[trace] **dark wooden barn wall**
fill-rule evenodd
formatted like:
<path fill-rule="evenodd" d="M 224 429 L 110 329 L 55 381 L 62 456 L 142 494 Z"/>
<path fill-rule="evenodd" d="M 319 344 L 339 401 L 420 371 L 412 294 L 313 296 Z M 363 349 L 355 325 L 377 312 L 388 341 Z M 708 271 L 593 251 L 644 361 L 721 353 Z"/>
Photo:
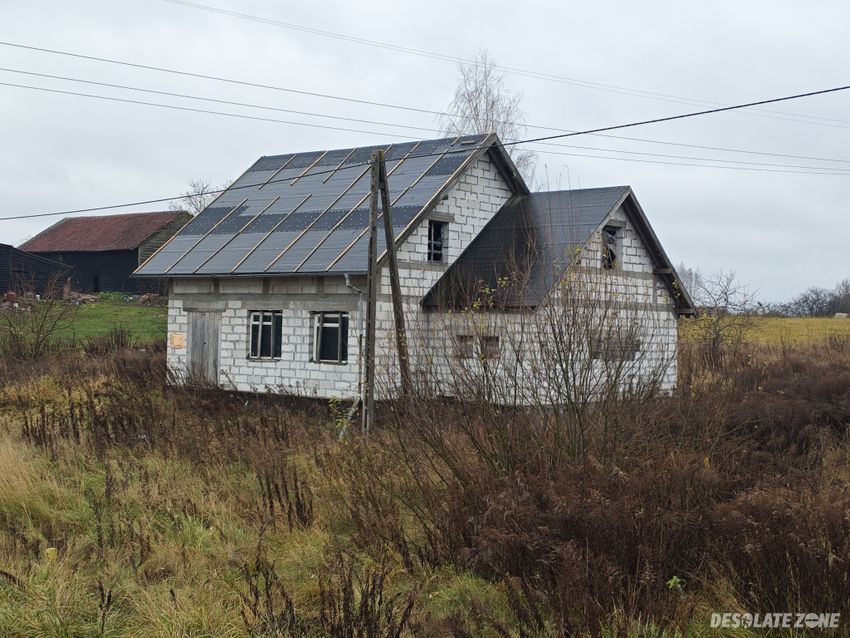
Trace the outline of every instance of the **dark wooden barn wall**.
<path fill-rule="evenodd" d="M 43 256 L 65 264 L 71 267 L 71 286 L 73 290 L 81 292 L 97 292 L 118 291 L 132 294 L 139 292 L 138 281 L 130 276 L 137 266 L 137 250 L 124 250 L 122 251 L 83 252 L 60 252 L 38 253 Z"/>
<path fill-rule="evenodd" d="M 67 278 L 67 270 L 59 265 L 47 262 L 39 257 L 5 244 L 0 244 L 0 296 L 11 290 L 18 293 L 31 292 L 43 295 L 49 292 L 55 292 L 61 295 L 62 288 Z"/>

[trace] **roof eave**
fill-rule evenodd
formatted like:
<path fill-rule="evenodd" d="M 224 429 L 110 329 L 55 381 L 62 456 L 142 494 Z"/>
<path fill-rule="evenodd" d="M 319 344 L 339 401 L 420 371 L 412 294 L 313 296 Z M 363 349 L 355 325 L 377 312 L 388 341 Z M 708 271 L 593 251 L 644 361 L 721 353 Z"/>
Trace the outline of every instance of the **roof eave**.
<path fill-rule="evenodd" d="M 656 272 L 664 281 L 675 302 L 677 316 L 696 316 L 697 312 L 691 297 L 677 273 L 674 266 L 649 222 L 647 217 L 632 190 L 630 186 L 620 206 L 629 201 L 634 209 L 626 212 L 634 212 L 634 222 L 643 242 L 654 258 L 656 271 L 663 269 L 666 272 Z"/>

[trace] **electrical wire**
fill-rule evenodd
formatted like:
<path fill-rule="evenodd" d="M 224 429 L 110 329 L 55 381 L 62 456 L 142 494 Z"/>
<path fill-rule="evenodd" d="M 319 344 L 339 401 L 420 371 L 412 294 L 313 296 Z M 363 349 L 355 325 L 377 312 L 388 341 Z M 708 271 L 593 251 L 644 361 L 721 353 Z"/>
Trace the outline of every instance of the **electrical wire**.
<path fill-rule="evenodd" d="M 452 117 L 447 112 L 373 101 L 283 87 L 191 72 L 75 53 L 71 52 L 0 41 L 0 45 L 53 54 L 166 73 L 217 81 L 239 85 L 285 92 L 373 106 L 426 114 L 438 117 Z M 676 142 L 610 135 L 598 133 L 592 135 L 629 141 L 738 153 L 816 161 L 828 161 L 850 163 L 849 159 L 822 158 L 811 156 L 774 153 L 741 149 L 705 146 Z M 576 131 L 556 127 L 530 124 L 523 124 L 524 128 L 564 133 L 571 133 Z M 339 116 L 312 113 L 316 116 L 338 119 L 344 119 Z M 471 116 L 456 115 L 460 118 L 472 119 Z M 419 128 L 403 125 L 396 125 L 408 128 Z M 351 121 L 362 121 L 355 118 L 350 118 Z M 368 120 L 361 120 L 365 123 L 374 121 Z M 254 105 L 258 108 L 267 108 Z"/>
<path fill-rule="evenodd" d="M 850 84 L 830 88 L 717 108 L 645 120 L 555 135 L 502 143 L 503 147 L 526 144 L 623 129 L 702 116 L 760 105 L 784 102 L 849 90 Z M 146 205 L 187 198 L 193 195 L 182 195 L 113 205 L 66 211 L 0 217 L 0 221 L 75 214 L 79 213 Z M 212 191 L 208 194 L 217 194 L 229 190 L 258 187 L 265 184 L 290 181 L 290 177 L 282 179 L 226 188 Z M 468 149 L 448 150 L 441 153 L 436 152 L 405 156 L 406 160 L 425 157 L 443 156 L 468 152 Z M 315 176 L 336 172 L 337 168 L 308 174 Z M 347 165 L 346 168 L 370 165 L 371 161 Z"/>
<path fill-rule="evenodd" d="M 163 0 L 172 4 L 307 33 L 368 46 L 459 64 L 481 66 L 479 61 L 442 53 L 314 28 L 278 20 L 229 10 L 184 0 Z M 511 74 L 562 83 L 590 89 L 681 104 L 713 106 L 727 106 L 722 103 L 664 93 L 655 92 L 609 84 L 588 81 L 561 75 L 508 66 L 493 64 L 493 68 Z M 850 125 L 850 121 L 841 119 L 804 115 L 761 109 L 754 109 L 747 114 L 828 126 L 832 123 Z"/>
<path fill-rule="evenodd" d="M 0 82 L 0 86 L 4 86 L 31 90 L 52 93 L 105 100 L 114 102 L 134 104 L 188 112 L 210 114 L 220 116 L 266 122 L 279 123 L 290 125 L 325 129 L 346 132 L 351 132 L 393 137 L 404 137 L 408 139 L 415 139 L 417 138 L 399 133 L 373 131 L 331 126 L 322 124 L 308 123 L 234 113 L 152 102 L 78 92 L 6 82 Z"/>
<path fill-rule="evenodd" d="M 441 133 L 438 129 L 394 123 L 384 123 L 376 121 L 317 113 L 199 96 L 89 80 L 73 77 L 0 67 L 0 71 L 59 80 L 165 96 L 252 108 L 319 117 L 435 133 Z M 653 157 L 730 164 L 800 169 L 810 171 L 824 171 L 819 174 L 826 174 L 830 171 L 841 171 L 846 170 L 841 168 L 821 167 L 726 159 L 676 155 L 576 145 L 540 142 L 549 146 Z M 3 85 L 42 91 L 54 92 L 83 97 L 122 101 L 141 105 L 184 110 L 179 106 L 125 99 L 32 86 L 0 82 Z M 319 124 L 282 120 L 262 117 L 261 121 L 314 127 L 396 137 L 401 134 L 329 127 Z M 192 109 L 191 111 L 223 116 L 254 119 L 258 118 L 236 113 L 226 113 L 201 109 Z M 817 158 L 821 161 L 850 162 L 850 160 Z M 602 157 L 585 155 L 587 157 Z"/>

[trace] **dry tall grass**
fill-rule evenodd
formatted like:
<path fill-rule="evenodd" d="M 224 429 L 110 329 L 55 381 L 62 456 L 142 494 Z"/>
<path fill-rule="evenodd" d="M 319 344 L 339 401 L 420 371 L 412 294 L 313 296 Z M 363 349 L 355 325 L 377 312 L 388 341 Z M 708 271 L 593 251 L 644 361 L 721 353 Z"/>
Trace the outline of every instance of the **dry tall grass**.
<path fill-rule="evenodd" d="M 615 401 L 589 413 L 585 454 L 553 456 L 546 422 L 522 410 L 426 399 L 383 406 L 379 430 L 366 441 L 356 431 L 340 442 L 334 410 L 309 401 L 167 387 L 163 352 L 110 351 L 30 363 L 0 364 L 2 430 L 0 454 L 0 636 L 403 636 L 716 635 L 707 622 L 712 611 L 793 611 L 842 612 L 844 635 L 850 631 L 850 467 L 847 428 L 850 423 L 850 340 L 836 337 L 816 344 L 742 347 L 718 369 L 706 370 L 697 347 L 685 345 L 680 355 L 680 391 L 672 397 Z"/>

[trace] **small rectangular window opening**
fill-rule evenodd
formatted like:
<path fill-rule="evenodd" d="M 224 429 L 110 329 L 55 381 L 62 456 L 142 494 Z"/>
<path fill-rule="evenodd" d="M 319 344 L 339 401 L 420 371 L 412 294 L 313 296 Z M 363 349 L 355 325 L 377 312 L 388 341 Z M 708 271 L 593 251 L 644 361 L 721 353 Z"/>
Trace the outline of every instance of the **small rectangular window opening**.
<path fill-rule="evenodd" d="M 455 335 L 455 356 L 460 359 L 471 359 L 477 357 L 481 359 L 496 359 L 500 358 L 500 340 L 498 336 L 483 335 L 478 337 L 470 335 Z"/>
<path fill-rule="evenodd" d="M 439 262 L 443 262 L 443 252 L 445 236 L 445 230 L 448 223 L 434 220 L 429 220 L 428 231 L 428 261 Z"/>
<path fill-rule="evenodd" d="M 500 356 L 500 341 L 498 336 L 482 336 L 479 338 L 481 358 L 484 359 L 498 359 Z"/>
<path fill-rule="evenodd" d="M 603 336 L 599 336 L 594 344 L 593 358 L 605 361 L 623 361 L 634 360 L 640 351 L 641 345 L 641 340 L 637 335 L 630 332 L 625 332 L 612 330 Z"/>
<path fill-rule="evenodd" d="M 466 359 L 471 359 L 474 355 L 474 337 L 470 335 L 456 335 L 455 340 L 455 353 L 457 358 Z"/>
<path fill-rule="evenodd" d="M 322 363 L 328 363 L 343 364 L 347 363 L 349 318 L 348 313 L 338 312 L 322 312 L 314 314 L 314 343 L 313 360 Z"/>
<path fill-rule="evenodd" d="M 613 269 L 618 266 L 620 262 L 619 247 L 619 228 L 615 226 L 604 226 L 602 234 L 602 267 L 605 269 Z"/>
<path fill-rule="evenodd" d="M 281 357 L 282 327 L 282 311 L 250 311 L 250 334 L 249 357 L 257 359 L 273 359 Z"/>

